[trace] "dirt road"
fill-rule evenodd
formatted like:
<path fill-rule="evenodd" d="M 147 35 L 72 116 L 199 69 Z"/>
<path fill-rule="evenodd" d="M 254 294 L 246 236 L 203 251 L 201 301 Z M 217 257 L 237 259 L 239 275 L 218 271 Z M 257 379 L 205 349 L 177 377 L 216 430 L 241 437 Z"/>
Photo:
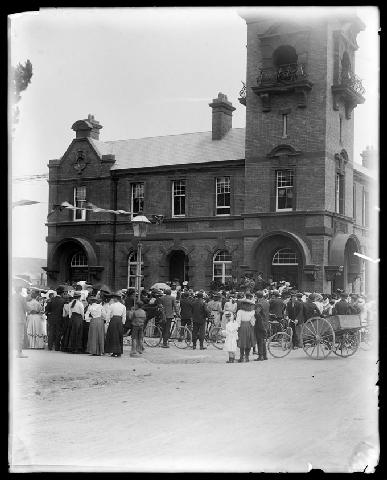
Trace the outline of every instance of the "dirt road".
<path fill-rule="evenodd" d="M 25 351 L 29 358 L 13 360 L 12 378 L 11 455 L 12 471 L 69 471 L 232 472 L 305 472 L 313 468 L 322 469 L 326 472 L 372 471 L 377 462 L 378 442 L 377 409 L 377 368 L 375 355 L 371 352 L 360 351 L 352 357 L 344 359 L 331 355 L 327 360 L 317 361 L 309 359 L 302 350 L 293 351 L 287 358 L 239 364 L 225 364 L 226 354 L 211 347 L 204 351 L 148 348 L 142 358 L 130 358 L 127 346 L 123 357 L 118 358 L 77 355 L 48 351 Z"/>

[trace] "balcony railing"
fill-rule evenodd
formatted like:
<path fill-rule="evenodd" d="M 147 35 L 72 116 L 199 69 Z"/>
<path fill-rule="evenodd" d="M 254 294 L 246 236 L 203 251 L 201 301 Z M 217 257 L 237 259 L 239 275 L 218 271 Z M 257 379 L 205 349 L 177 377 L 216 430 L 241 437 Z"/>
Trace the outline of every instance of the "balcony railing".
<path fill-rule="evenodd" d="M 258 85 L 273 84 L 273 83 L 282 84 L 287 84 L 302 80 L 307 78 L 307 74 L 305 68 L 305 64 L 299 63 L 294 63 L 290 64 L 282 65 L 276 68 L 269 68 L 261 69 L 259 73 L 257 80 Z"/>
<path fill-rule="evenodd" d="M 365 88 L 363 87 L 361 79 L 351 72 L 343 72 L 341 76 L 341 84 L 348 87 L 356 93 L 362 96 L 364 96 L 365 92 Z"/>

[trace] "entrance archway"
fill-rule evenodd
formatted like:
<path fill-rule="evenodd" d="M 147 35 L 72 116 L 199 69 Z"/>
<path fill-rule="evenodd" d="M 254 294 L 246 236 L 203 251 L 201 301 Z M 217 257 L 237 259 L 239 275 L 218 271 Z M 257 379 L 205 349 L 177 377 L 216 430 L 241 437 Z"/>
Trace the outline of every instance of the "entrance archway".
<path fill-rule="evenodd" d="M 188 255 L 182 250 L 175 250 L 170 253 L 168 257 L 169 267 L 169 280 L 173 281 L 177 279 L 181 285 L 183 281 L 189 281 L 189 274 L 188 272 L 189 268 L 188 264 L 189 262 Z"/>
<path fill-rule="evenodd" d="M 283 280 L 288 281 L 294 288 L 303 289 L 303 272 L 304 266 L 312 263 L 310 252 L 306 243 L 299 237 L 293 233 L 280 231 L 273 231 L 258 239 L 252 252 L 251 265 L 254 265 L 255 270 L 263 272 L 263 278 L 266 280 L 279 281 Z"/>
<path fill-rule="evenodd" d="M 339 233 L 333 239 L 330 247 L 329 258 L 330 265 L 343 266 L 343 273 L 334 277 L 332 284 L 332 291 L 339 289 L 343 290 L 349 293 L 354 292 L 359 293 L 364 287 L 364 275 L 363 260 L 354 253 L 361 252 L 361 247 L 358 238 L 354 235 Z"/>

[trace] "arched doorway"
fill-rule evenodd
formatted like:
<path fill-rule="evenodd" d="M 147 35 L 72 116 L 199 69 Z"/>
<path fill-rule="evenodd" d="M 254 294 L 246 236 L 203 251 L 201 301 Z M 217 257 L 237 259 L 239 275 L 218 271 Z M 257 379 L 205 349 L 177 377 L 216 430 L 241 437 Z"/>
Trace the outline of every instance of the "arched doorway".
<path fill-rule="evenodd" d="M 279 281 L 284 280 L 290 283 L 292 287 L 299 289 L 303 289 L 303 270 L 306 265 L 312 264 L 311 256 L 308 246 L 301 238 L 291 232 L 273 231 L 258 239 L 255 247 L 252 251 L 251 263 L 256 271 L 263 272 L 263 277 L 265 281 L 272 279 L 272 281 Z"/>
<path fill-rule="evenodd" d="M 170 253 L 168 257 L 169 265 L 169 280 L 173 281 L 177 279 L 181 285 L 183 281 L 189 281 L 189 272 L 188 274 L 189 266 L 189 262 L 188 255 L 182 250 L 175 250 Z"/>
<path fill-rule="evenodd" d="M 271 270 L 271 276 L 275 282 L 285 281 L 290 283 L 293 286 L 298 286 L 298 267 L 299 261 L 298 256 L 296 251 L 290 248 L 281 248 L 276 250 L 274 254 L 272 259 Z"/>
<path fill-rule="evenodd" d="M 69 272 L 68 279 L 70 283 L 81 281 L 89 281 L 88 262 L 87 256 L 82 248 L 80 249 L 73 254 L 72 255 L 67 268 L 68 272 Z"/>
<path fill-rule="evenodd" d="M 362 290 L 364 290 L 364 282 L 365 278 L 363 260 L 354 253 L 361 251 L 360 243 L 356 236 L 348 234 L 338 233 L 333 239 L 330 246 L 329 259 L 330 266 L 341 266 L 343 270 L 342 274 L 334 276 L 332 283 L 332 291 L 339 289 L 343 290 L 349 293 L 354 292 L 358 293 Z"/>

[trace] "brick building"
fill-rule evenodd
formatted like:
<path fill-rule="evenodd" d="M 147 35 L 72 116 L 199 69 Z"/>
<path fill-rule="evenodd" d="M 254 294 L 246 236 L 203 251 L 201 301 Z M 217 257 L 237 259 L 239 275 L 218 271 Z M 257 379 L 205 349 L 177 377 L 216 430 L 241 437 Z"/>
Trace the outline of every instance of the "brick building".
<path fill-rule="evenodd" d="M 101 125 L 92 116 L 74 123 L 75 138 L 61 159 L 49 161 L 49 209 L 65 201 L 82 207 L 89 201 L 101 208 L 131 210 L 133 214 L 164 215 L 162 224 L 152 224 L 143 245 L 143 270 L 145 287 L 150 287 L 155 281 L 186 280 L 195 288 L 208 288 L 212 280 L 225 282 L 233 278 L 238 280 L 244 272 L 263 272 L 267 278 L 288 280 L 300 289 L 329 292 L 337 287 L 356 291 L 367 289 L 366 265 L 354 252 L 373 254 L 368 246 L 369 204 L 375 178 L 368 167 L 377 165 L 369 150 L 364 152 L 363 165 L 355 165 L 353 157 L 353 111 L 357 104 L 364 102 L 364 90 L 353 72 L 357 33 L 365 27 L 356 16 L 325 16 L 302 25 L 283 19 L 245 14 L 244 18 L 247 24 L 247 60 L 246 87 L 238 101 L 246 107 L 246 129 L 232 128 L 232 112 L 236 109 L 222 93 L 209 104 L 212 111 L 212 131 L 132 140 L 100 141 Z M 51 286 L 67 280 L 86 279 L 107 284 L 114 289 L 134 285 L 137 241 L 134 237 L 130 217 L 101 212 L 58 210 L 49 216 L 47 274 Z"/>

